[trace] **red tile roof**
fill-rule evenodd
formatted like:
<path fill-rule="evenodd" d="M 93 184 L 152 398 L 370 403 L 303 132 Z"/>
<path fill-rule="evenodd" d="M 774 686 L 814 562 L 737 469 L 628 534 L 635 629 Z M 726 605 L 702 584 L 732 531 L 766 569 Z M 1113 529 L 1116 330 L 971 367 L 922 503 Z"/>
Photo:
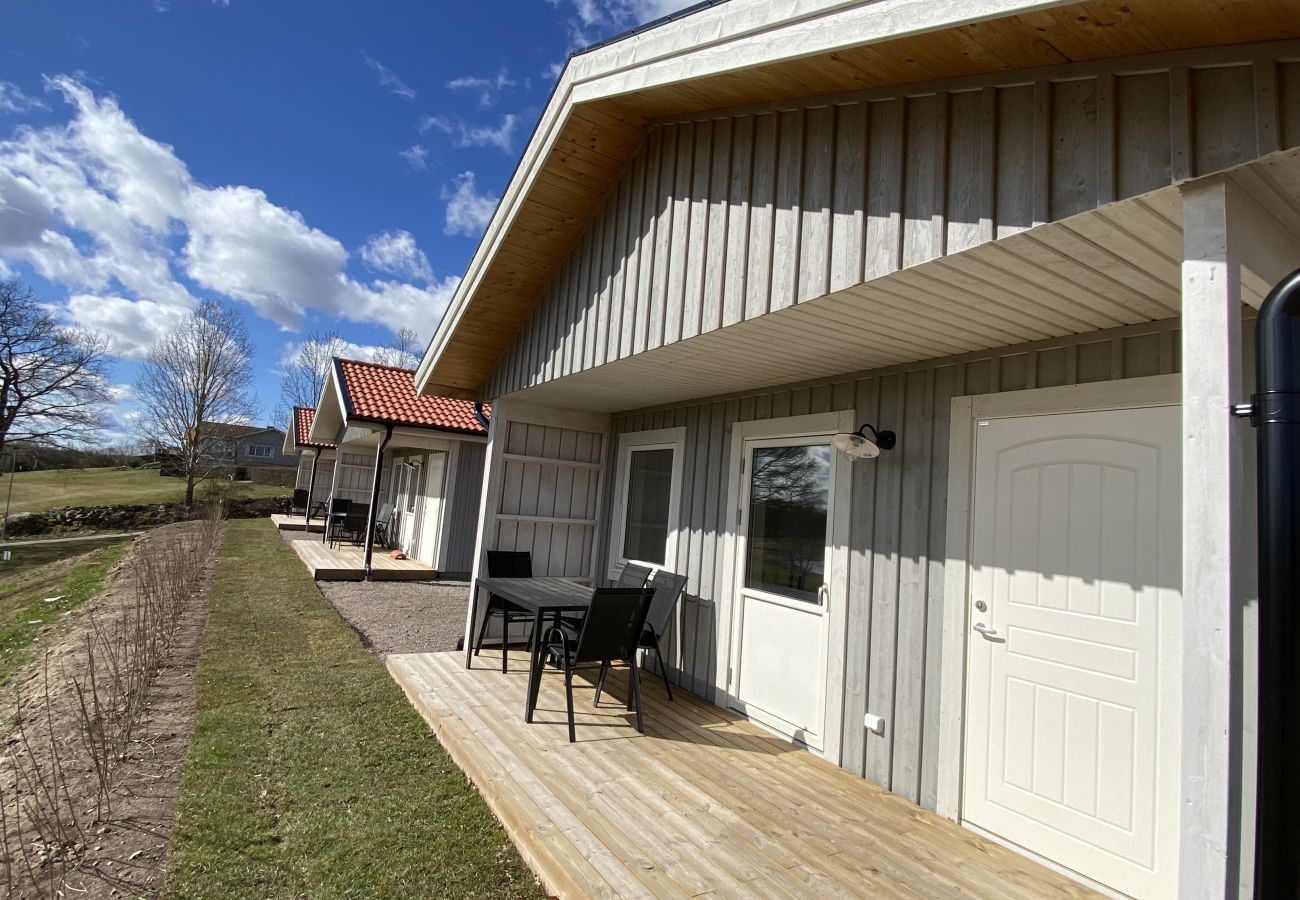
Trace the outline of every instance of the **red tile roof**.
<path fill-rule="evenodd" d="M 310 432 L 315 416 L 315 409 L 308 407 L 294 407 L 293 414 L 293 424 L 296 445 L 329 449 L 334 449 L 335 445 L 331 443 L 315 442 L 310 439 Z"/>
<path fill-rule="evenodd" d="M 351 360 L 339 359 L 337 363 L 350 418 L 481 435 L 486 435 L 487 431 L 475 415 L 473 401 L 420 395 L 415 388 L 413 370 Z M 484 412 L 488 413 L 490 408 L 485 405 Z"/>

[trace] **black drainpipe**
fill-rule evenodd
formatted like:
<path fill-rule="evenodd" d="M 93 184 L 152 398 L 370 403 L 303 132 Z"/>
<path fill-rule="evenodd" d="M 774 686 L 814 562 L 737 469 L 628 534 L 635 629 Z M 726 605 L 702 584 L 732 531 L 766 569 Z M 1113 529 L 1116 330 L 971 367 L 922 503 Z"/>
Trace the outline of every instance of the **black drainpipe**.
<path fill-rule="evenodd" d="M 480 401 L 474 402 L 474 415 L 481 426 L 486 430 L 490 428 L 488 418 L 484 412 L 484 404 Z"/>
<path fill-rule="evenodd" d="M 385 427 L 385 433 L 377 449 L 367 521 L 367 529 L 364 544 L 364 558 L 363 571 L 365 580 L 369 581 L 371 577 L 374 535 L 376 521 L 377 503 L 383 468 L 383 454 L 392 436 L 394 425 L 388 423 Z"/>
<path fill-rule="evenodd" d="M 1300 273 L 1298 269 L 1273 288 L 1261 308 L 1256 323 L 1256 392 L 1250 405 L 1237 410 L 1249 413 L 1256 429 L 1258 513 L 1258 722 L 1255 897 L 1260 898 L 1300 897 L 1300 717 L 1296 706 L 1300 699 L 1300 471 L 1300 316 Z"/>

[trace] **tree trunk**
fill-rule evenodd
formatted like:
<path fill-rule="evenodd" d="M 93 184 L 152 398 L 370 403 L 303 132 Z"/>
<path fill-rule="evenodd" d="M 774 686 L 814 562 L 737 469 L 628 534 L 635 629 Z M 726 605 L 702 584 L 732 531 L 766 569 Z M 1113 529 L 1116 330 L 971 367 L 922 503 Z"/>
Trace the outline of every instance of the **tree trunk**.
<path fill-rule="evenodd" d="M 185 504 L 187 508 L 193 506 L 195 480 L 194 473 L 191 471 L 186 474 Z"/>

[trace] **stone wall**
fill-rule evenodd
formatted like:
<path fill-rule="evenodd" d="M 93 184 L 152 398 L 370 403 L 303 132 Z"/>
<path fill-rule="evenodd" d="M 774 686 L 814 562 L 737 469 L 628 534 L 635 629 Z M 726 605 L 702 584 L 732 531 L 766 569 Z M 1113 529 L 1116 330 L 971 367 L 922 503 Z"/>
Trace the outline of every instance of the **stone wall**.
<path fill-rule="evenodd" d="M 181 503 L 60 508 L 38 513 L 24 513 L 11 516 L 6 526 L 6 539 L 45 535 L 91 532 L 134 531 L 202 517 L 206 514 L 208 501 L 199 501 L 188 509 Z M 224 501 L 226 518 L 259 518 L 290 511 L 290 498 L 233 499 Z"/>

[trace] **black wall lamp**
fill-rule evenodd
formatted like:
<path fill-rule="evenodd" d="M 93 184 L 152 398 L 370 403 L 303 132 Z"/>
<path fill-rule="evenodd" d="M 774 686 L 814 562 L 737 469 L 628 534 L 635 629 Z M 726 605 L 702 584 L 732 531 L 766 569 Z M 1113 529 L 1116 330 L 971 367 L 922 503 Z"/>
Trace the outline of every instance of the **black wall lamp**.
<path fill-rule="evenodd" d="M 877 457 L 882 450 L 892 449 L 896 444 L 896 433 L 889 430 L 877 430 L 873 425 L 863 424 L 855 433 L 838 433 L 832 438 L 831 445 L 853 459 L 869 459 Z M 871 433 L 870 438 L 866 435 L 867 430 Z"/>

